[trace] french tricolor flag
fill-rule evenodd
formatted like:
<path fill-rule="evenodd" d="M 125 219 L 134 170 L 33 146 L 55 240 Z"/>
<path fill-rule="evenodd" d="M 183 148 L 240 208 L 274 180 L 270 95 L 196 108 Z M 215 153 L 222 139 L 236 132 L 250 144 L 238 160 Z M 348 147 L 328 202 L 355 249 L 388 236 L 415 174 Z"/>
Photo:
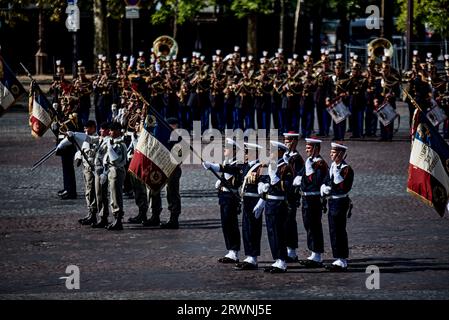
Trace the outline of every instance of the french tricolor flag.
<path fill-rule="evenodd" d="M 143 129 L 140 134 L 133 156 L 128 169 L 130 173 L 134 175 L 148 186 L 153 192 L 157 192 L 162 189 L 176 168 L 180 163 L 175 159 L 171 153 L 169 140 L 171 132 L 167 123 L 164 127 L 163 123 L 158 123 L 156 127 L 155 133 L 149 132 L 153 130 L 148 124 L 147 120 Z"/>
<path fill-rule="evenodd" d="M 32 86 L 31 91 L 32 91 L 30 105 L 30 116 L 29 123 L 31 128 L 31 132 L 33 136 L 38 137 L 42 137 L 48 129 L 53 121 L 54 118 L 52 106 L 48 100 L 39 88 L 33 88 Z"/>
<path fill-rule="evenodd" d="M 26 92 L 21 83 L 17 79 L 12 71 L 0 55 L 0 116 L 2 116 L 15 102 L 17 100 Z"/>
<path fill-rule="evenodd" d="M 449 146 L 434 127 L 421 112 L 416 111 L 420 113 L 415 116 L 416 122 L 413 127 L 413 140 L 410 158 L 407 188 L 407 191 L 435 209 L 441 217 L 444 215 L 449 199 Z"/>

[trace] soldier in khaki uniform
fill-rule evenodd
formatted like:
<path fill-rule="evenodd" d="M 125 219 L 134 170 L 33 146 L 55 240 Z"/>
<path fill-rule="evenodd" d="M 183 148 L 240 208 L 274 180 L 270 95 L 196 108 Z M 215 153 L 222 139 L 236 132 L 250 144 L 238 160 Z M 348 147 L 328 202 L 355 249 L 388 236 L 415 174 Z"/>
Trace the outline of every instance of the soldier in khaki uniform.
<path fill-rule="evenodd" d="M 109 191 L 111 198 L 111 204 L 112 212 L 115 218 L 114 222 L 107 226 L 107 230 L 123 230 L 122 221 L 124 215 L 123 204 L 123 186 L 126 173 L 125 167 L 127 156 L 127 148 L 123 140 L 120 123 L 112 123 L 110 127 L 110 139 L 107 144 L 107 151 L 104 160 L 104 164 L 106 164 L 108 168 L 108 174 L 107 174 L 109 186 Z"/>

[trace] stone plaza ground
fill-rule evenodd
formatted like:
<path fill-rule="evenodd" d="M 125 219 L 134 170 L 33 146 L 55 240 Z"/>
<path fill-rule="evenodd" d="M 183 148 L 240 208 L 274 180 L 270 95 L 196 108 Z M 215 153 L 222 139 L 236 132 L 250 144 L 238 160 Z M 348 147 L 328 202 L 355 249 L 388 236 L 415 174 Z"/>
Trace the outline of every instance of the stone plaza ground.
<path fill-rule="evenodd" d="M 55 144 L 51 132 L 38 140 L 31 137 L 25 105 L 17 105 L 0 119 L 0 299 L 205 299 L 286 299 L 449 299 L 449 219 L 439 217 L 436 212 L 409 195 L 406 191 L 407 171 L 410 149 L 407 133 L 408 120 L 406 107 L 401 103 L 398 109 L 403 116 L 401 128 L 392 143 L 370 140 L 346 141 L 350 151 L 347 160 L 354 168 L 355 178 L 352 194 L 354 206 L 352 218 L 348 222 L 350 249 L 349 271 L 345 273 L 330 273 L 322 269 L 307 270 L 294 263 L 289 265 L 286 274 L 266 274 L 262 268 L 272 263 L 265 228 L 262 237 L 262 253 L 257 271 L 234 271 L 232 265 L 217 264 L 217 259 L 226 253 L 220 222 L 220 213 L 214 185 L 216 178 L 199 165 L 184 165 L 181 181 L 182 211 L 179 230 L 165 230 L 125 224 L 123 232 L 112 232 L 80 226 L 76 220 L 86 215 L 81 170 L 77 170 L 78 200 L 60 200 L 55 193 L 62 188 L 62 172 L 60 158 L 55 156 L 32 173 L 29 168 Z M 63 278 L 67 265 L 77 265 L 80 270 L 80 290 L 67 290 Z M 380 290 L 367 290 L 365 283 L 367 278 L 366 267 L 374 265 L 380 268 Z M 308 254 L 300 210 L 298 209 L 299 256 L 304 259 Z M 328 230 L 327 216 L 323 216 L 326 251 L 324 255 L 326 262 L 332 261 Z M 125 221 L 138 212 L 133 199 L 125 199 Z M 329 139 L 323 145 L 322 155 L 329 161 Z M 162 220 L 168 219 L 165 198 Z M 299 147 L 304 157 L 304 142 L 300 141 Z"/>

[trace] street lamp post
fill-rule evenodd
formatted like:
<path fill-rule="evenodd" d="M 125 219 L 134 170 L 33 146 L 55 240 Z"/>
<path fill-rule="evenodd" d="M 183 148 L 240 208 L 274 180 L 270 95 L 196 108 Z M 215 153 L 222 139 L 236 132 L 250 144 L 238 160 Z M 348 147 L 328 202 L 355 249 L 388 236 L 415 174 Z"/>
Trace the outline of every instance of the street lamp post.
<path fill-rule="evenodd" d="M 43 11 L 42 7 L 39 7 L 38 22 L 38 34 L 39 38 L 37 43 L 38 45 L 38 50 L 36 54 L 35 55 L 35 62 L 36 70 L 35 70 L 37 75 L 40 75 L 44 73 L 44 69 L 45 61 L 47 57 L 47 55 L 44 51 L 44 39 L 43 41 L 44 33 L 44 18 Z"/>
<path fill-rule="evenodd" d="M 68 14 L 66 22 L 66 26 L 69 32 L 72 32 L 73 47 L 72 68 L 72 75 L 75 79 L 77 71 L 76 64 L 78 53 L 78 49 L 77 32 L 80 28 L 80 11 L 77 5 L 77 0 L 68 0 L 67 3 L 66 13 Z"/>

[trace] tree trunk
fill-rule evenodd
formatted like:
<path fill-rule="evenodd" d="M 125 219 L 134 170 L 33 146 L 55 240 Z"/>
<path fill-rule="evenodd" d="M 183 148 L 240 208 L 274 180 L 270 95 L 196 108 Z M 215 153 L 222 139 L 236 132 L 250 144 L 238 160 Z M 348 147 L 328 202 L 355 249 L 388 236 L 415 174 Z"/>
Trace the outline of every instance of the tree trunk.
<path fill-rule="evenodd" d="M 123 19 L 119 19 L 118 22 L 118 33 L 117 37 L 118 47 L 118 52 L 123 53 L 123 27 L 124 21 Z"/>
<path fill-rule="evenodd" d="M 280 16 L 279 35 L 279 48 L 283 48 L 284 40 L 284 27 L 285 9 L 285 0 L 280 0 Z"/>
<path fill-rule="evenodd" d="M 347 10 L 344 3 L 337 5 L 337 7 L 338 15 L 340 19 L 340 25 L 337 29 L 337 43 L 336 48 L 337 52 L 339 52 L 343 53 L 345 50 L 345 44 L 348 44 L 349 40 L 349 36 L 350 22 L 348 19 L 347 14 Z"/>
<path fill-rule="evenodd" d="M 316 59 L 320 56 L 321 40 L 322 17 L 322 14 L 321 5 L 314 14 L 313 16 L 313 20 L 312 43 L 312 50 L 313 58 Z"/>
<path fill-rule="evenodd" d="M 105 54 L 109 59 L 109 47 L 108 30 L 108 26 L 106 16 L 107 9 L 106 8 L 106 0 L 93 0 L 94 25 L 94 52 L 95 59 L 98 54 Z"/>
<path fill-rule="evenodd" d="M 294 53 L 295 53 L 297 49 L 296 47 L 298 34 L 299 20 L 300 14 L 301 0 L 297 0 L 296 10 L 295 12 L 294 25 L 293 44 L 292 49 Z"/>
<path fill-rule="evenodd" d="M 247 38 L 247 55 L 256 55 L 257 53 L 257 15 L 253 13 L 253 14 L 248 15 L 248 19 Z"/>

